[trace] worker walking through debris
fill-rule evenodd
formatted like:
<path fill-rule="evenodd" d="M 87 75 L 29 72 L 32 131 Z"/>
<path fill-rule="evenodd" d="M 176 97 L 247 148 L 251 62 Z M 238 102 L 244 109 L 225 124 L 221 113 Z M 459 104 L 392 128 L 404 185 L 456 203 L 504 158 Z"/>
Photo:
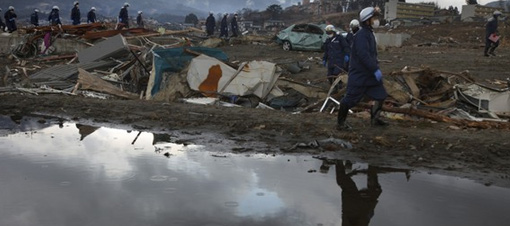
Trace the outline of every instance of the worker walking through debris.
<path fill-rule="evenodd" d="M 232 36 L 230 37 L 237 37 L 238 35 L 238 26 L 237 19 L 238 15 L 239 14 L 235 13 L 233 18 L 232 19 L 231 24 Z"/>
<path fill-rule="evenodd" d="M 349 109 L 353 107 L 366 95 L 376 100 L 371 110 L 371 124 L 374 126 L 382 126 L 388 124 L 380 119 L 380 115 L 384 101 L 387 97 L 387 93 L 383 85 L 382 79 L 383 75 L 379 67 L 377 57 L 377 47 L 373 30 L 379 26 L 379 22 L 378 18 L 380 14 L 378 8 L 371 7 L 367 7 L 360 12 L 361 28 L 354 37 L 351 53 L 347 90 L 345 97 L 341 100 L 340 107 L 338 114 L 337 130 L 347 130 L 352 128 L 345 123 Z"/>
<path fill-rule="evenodd" d="M 327 77 L 330 84 L 331 85 L 339 74 L 343 72 L 347 72 L 349 70 L 346 66 L 349 60 L 350 48 L 347 42 L 343 36 L 338 34 L 334 26 L 332 25 L 327 25 L 325 29 L 326 33 L 329 37 L 325 40 L 324 46 L 323 65 L 327 67 Z"/>
<path fill-rule="evenodd" d="M 221 20 L 220 29 L 220 36 L 219 36 L 220 38 L 225 37 L 223 38 L 228 38 L 228 23 L 227 19 L 228 17 L 228 13 L 226 13 L 223 15 L 223 19 Z"/>
<path fill-rule="evenodd" d="M 350 31 L 347 35 L 346 38 L 346 40 L 350 47 L 351 45 L 352 47 L 353 40 L 355 35 L 359 29 L 359 25 L 360 25 L 358 20 L 357 19 L 353 19 L 350 23 L 349 25 Z"/>
<path fill-rule="evenodd" d="M 0 30 L 1 32 L 5 32 L 6 27 L 5 23 L 4 23 L 2 18 L 1 17 L 0 15 Z M 1 14 L 2 10 L 0 7 L 0 12 Z"/>
<path fill-rule="evenodd" d="M 59 7 L 57 6 L 53 6 L 52 10 L 49 15 L 48 18 L 48 22 L 49 20 L 50 25 L 54 26 L 58 25 L 62 25 L 61 24 L 59 13 Z"/>
<path fill-rule="evenodd" d="M 16 22 L 17 16 L 15 12 L 14 11 L 14 7 L 10 5 L 8 11 L 4 14 L 4 18 L 6 21 L 6 25 L 9 32 L 10 33 L 11 33 L 17 30 Z"/>
<path fill-rule="evenodd" d="M 489 56 L 491 55 L 496 56 L 495 52 L 494 54 L 495 49 L 499 46 L 498 23 L 498 18 L 503 14 L 499 11 L 495 11 L 493 14 L 493 17 L 489 19 L 486 25 L 486 44 L 484 52 L 484 56 L 488 57 Z"/>
<path fill-rule="evenodd" d="M 71 16 L 72 24 L 75 25 L 79 25 L 80 23 L 81 18 L 81 14 L 79 8 L 79 2 L 77 1 L 73 2 L 74 6 L 71 11 Z"/>
<path fill-rule="evenodd" d="M 91 7 L 91 10 L 88 12 L 87 17 L 87 23 L 95 23 L 97 21 L 95 12 L 96 10 L 96 8 L 95 7 Z"/>
<path fill-rule="evenodd" d="M 40 26 L 39 25 L 39 15 L 38 17 L 39 10 L 37 9 L 35 9 L 33 13 L 31 15 L 31 24 L 35 26 L 36 27 Z"/>
<path fill-rule="evenodd" d="M 142 13 L 143 13 L 142 11 L 138 11 L 137 22 L 137 23 L 138 28 L 143 28 L 144 26 L 143 18 L 142 17 Z"/>
<path fill-rule="evenodd" d="M 213 12 L 210 12 L 208 18 L 206 20 L 206 28 L 207 36 L 213 36 L 216 25 L 216 21 L 214 17 Z"/>
<path fill-rule="evenodd" d="M 119 13 L 119 24 L 118 29 L 122 29 L 122 27 L 130 28 L 129 27 L 129 19 L 128 12 L 127 8 L 130 6 L 129 3 L 126 2 L 122 8 L 121 9 Z"/>

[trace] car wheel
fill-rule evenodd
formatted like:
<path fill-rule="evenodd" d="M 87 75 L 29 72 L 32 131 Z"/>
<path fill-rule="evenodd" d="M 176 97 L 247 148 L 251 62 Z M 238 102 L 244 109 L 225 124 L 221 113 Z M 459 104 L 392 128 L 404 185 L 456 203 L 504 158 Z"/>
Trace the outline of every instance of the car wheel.
<path fill-rule="evenodd" d="M 288 51 L 290 51 L 292 48 L 292 46 L 290 42 L 288 41 L 283 41 L 283 50 Z"/>

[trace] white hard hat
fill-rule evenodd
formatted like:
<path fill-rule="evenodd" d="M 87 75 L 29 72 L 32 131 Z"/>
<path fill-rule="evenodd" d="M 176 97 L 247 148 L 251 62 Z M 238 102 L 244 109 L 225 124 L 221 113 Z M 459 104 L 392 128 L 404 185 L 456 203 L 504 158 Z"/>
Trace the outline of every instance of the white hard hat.
<path fill-rule="evenodd" d="M 214 11 L 209 11 L 209 15 L 210 13 L 212 16 L 213 12 Z"/>
<path fill-rule="evenodd" d="M 91 10 L 95 11 L 97 9 L 95 7 L 91 7 Z"/>
<path fill-rule="evenodd" d="M 142 14 L 142 11 L 138 11 L 138 14 Z"/>
<path fill-rule="evenodd" d="M 39 10 L 37 9 L 33 10 L 36 12 L 39 12 Z"/>
<path fill-rule="evenodd" d="M 363 22 L 364 22 L 373 17 L 373 16 L 377 16 L 379 14 L 376 9 L 377 8 L 371 7 L 366 7 L 368 8 L 364 8 L 360 13 L 360 21 Z"/>
<path fill-rule="evenodd" d="M 335 29 L 334 25 L 327 25 L 325 28 L 325 30 L 326 32 L 331 31 L 335 31 Z"/>
<path fill-rule="evenodd" d="M 73 5 L 75 6 L 80 3 L 78 1 L 74 1 Z"/>
<path fill-rule="evenodd" d="M 8 10 L 9 9 L 10 10 L 14 10 L 14 7 L 13 6 L 9 6 Z"/>
<path fill-rule="evenodd" d="M 357 19 L 353 19 L 350 23 L 349 27 L 350 25 L 350 29 L 351 28 L 359 27 L 360 23 Z"/>
<path fill-rule="evenodd" d="M 494 11 L 493 14 L 494 16 L 498 16 L 502 15 L 502 12 L 500 11 Z"/>
<path fill-rule="evenodd" d="M 125 8 L 126 6 L 129 7 L 131 5 L 127 2 L 124 3 Z"/>
<path fill-rule="evenodd" d="M 53 6 L 52 9 L 60 10 L 59 9 L 59 7 L 57 6 Z"/>

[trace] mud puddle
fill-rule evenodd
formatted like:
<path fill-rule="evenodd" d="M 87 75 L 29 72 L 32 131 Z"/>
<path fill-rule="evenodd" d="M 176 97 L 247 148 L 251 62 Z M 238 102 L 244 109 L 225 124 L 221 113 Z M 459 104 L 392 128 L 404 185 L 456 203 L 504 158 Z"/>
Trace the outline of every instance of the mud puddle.
<path fill-rule="evenodd" d="M 240 141 L 225 139 L 218 140 L 203 134 L 163 134 L 94 127 L 71 123 L 56 124 L 42 122 L 23 125 L 23 121 L 18 121 L 15 129 L 6 124 L 9 119 L 3 118 L 1 130 L 0 148 L 0 225 L 216 225 L 460 225 L 506 225 L 509 220 L 510 189 L 482 185 L 469 180 L 402 169 L 385 168 L 344 160 L 321 160 L 309 155 L 234 154 L 231 148 Z M 207 145 L 196 145 L 193 140 L 198 137 L 212 142 Z M 246 144 L 263 146 L 255 142 Z"/>

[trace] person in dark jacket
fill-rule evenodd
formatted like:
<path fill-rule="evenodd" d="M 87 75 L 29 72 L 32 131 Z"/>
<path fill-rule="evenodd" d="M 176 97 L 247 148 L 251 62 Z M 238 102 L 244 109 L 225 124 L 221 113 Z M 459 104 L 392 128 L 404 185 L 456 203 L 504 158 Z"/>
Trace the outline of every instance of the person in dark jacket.
<path fill-rule="evenodd" d="M 206 28 L 207 36 L 211 36 L 215 33 L 214 32 L 216 25 L 216 21 L 214 17 L 213 12 L 210 12 L 208 18 L 206 20 Z"/>
<path fill-rule="evenodd" d="M 328 67 L 327 77 L 330 84 L 332 84 L 335 79 L 342 71 L 347 72 L 346 64 L 349 60 L 350 48 L 347 42 L 343 36 L 338 34 L 333 25 L 327 25 L 325 29 L 328 37 L 324 44 L 323 65 Z"/>
<path fill-rule="evenodd" d="M 500 17 L 502 13 L 499 11 L 495 11 L 492 18 L 488 20 L 487 24 L 486 25 L 486 35 L 485 40 L 486 38 L 486 44 L 484 52 L 484 56 L 488 57 L 489 56 L 491 55 L 496 56 L 494 52 L 494 51 L 499 45 L 499 39 L 497 40 L 491 40 L 491 36 L 499 38 L 498 35 L 498 21 L 499 15 Z"/>
<path fill-rule="evenodd" d="M 91 7 L 91 10 L 88 12 L 87 17 L 87 23 L 95 23 L 97 21 L 96 16 L 96 12 L 95 14 L 96 9 L 95 7 Z"/>
<path fill-rule="evenodd" d="M 143 11 L 142 13 L 142 11 L 138 11 L 137 21 L 137 25 L 139 28 L 143 28 L 144 26 L 144 22 L 142 16 Z"/>
<path fill-rule="evenodd" d="M 16 22 L 17 16 L 15 12 L 14 11 L 14 7 L 10 5 L 8 11 L 4 14 L 4 18 L 6 21 L 6 25 L 9 32 L 10 33 L 11 33 L 17 30 Z"/>
<path fill-rule="evenodd" d="M 230 37 L 237 37 L 238 35 L 238 24 L 237 22 L 238 14 L 236 13 L 233 18 L 231 22 L 231 26 L 232 36 Z"/>
<path fill-rule="evenodd" d="M 6 26 L 4 22 L 3 21 L 2 17 L 0 15 L 0 32 L 5 32 Z M 0 7 L 0 12 L 2 12 L 2 10 Z"/>
<path fill-rule="evenodd" d="M 228 23 L 227 18 L 228 20 L 228 15 L 229 14 L 225 13 L 222 20 L 221 19 L 220 30 L 220 36 L 218 37 L 222 38 L 223 37 L 228 38 Z"/>
<path fill-rule="evenodd" d="M 59 7 L 57 6 L 53 6 L 52 10 L 49 15 L 48 18 L 49 23 L 53 26 L 60 25 L 62 24 L 60 19 L 59 12 Z"/>
<path fill-rule="evenodd" d="M 35 26 L 36 27 L 40 26 L 39 25 L 39 15 L 38 17 L 39 10 L 37 9 L 35 9 L 33 13 L 31 15 L 31 24 Z"/>
<path fill-rule="evenodd" d="M 129 3 L 126 2 L 122 8 L 121 9 L 119 13 L 119 23 L 121 23 L 127 28 L 129 28 L 129 19 L 128 12 L 127 8 L 130 6 Z M 119 28 L 122 28 L 122 26 L 119 26 Z"/>
<path fill-rule="evenodd" d="M 387 93 L 383 85 L 382 77 L 383 76 L 378 64 L 377 47 L 375 37 L 373 33 L 373 28 L 377 28 L 379 24 L 378 18 L 380 14 L 377 8 L 371 7 L 367 7 L 360 12 L 361 28 L 354 37 L 351 52 L 347 91 L 345 97 L 341 100 L 338 114 L 337 125 L 337 130 L 348 130 L 352 128 L 345 123 L 349 109 L 355 106 L 365 95 L 375 100 L 375 104 L 371 110 L 371 124 L 374 126 L 383 126 L 388 124 L 380 119 L 380 115 L 384 101 L 387 97 Z"/>
<path fill-rule="evenodd" d="M 346 41 L 348 42 L 349 46 L 351 46 L 354 38 L 354 36 L 359 29 L 359 25 L 360 25 L 358 20 L 356 19 L 355 19 L 351 21 L 349 26 L 350 30 L 346 37 Z"/>
<path fill-rule="evenodd" d="M 73 2 L 74 6 L 71 11 L 71 15 L 72 25 L 80 25 L 81 15 L 79 7 L 79 2 L 77 1 Z"/>

